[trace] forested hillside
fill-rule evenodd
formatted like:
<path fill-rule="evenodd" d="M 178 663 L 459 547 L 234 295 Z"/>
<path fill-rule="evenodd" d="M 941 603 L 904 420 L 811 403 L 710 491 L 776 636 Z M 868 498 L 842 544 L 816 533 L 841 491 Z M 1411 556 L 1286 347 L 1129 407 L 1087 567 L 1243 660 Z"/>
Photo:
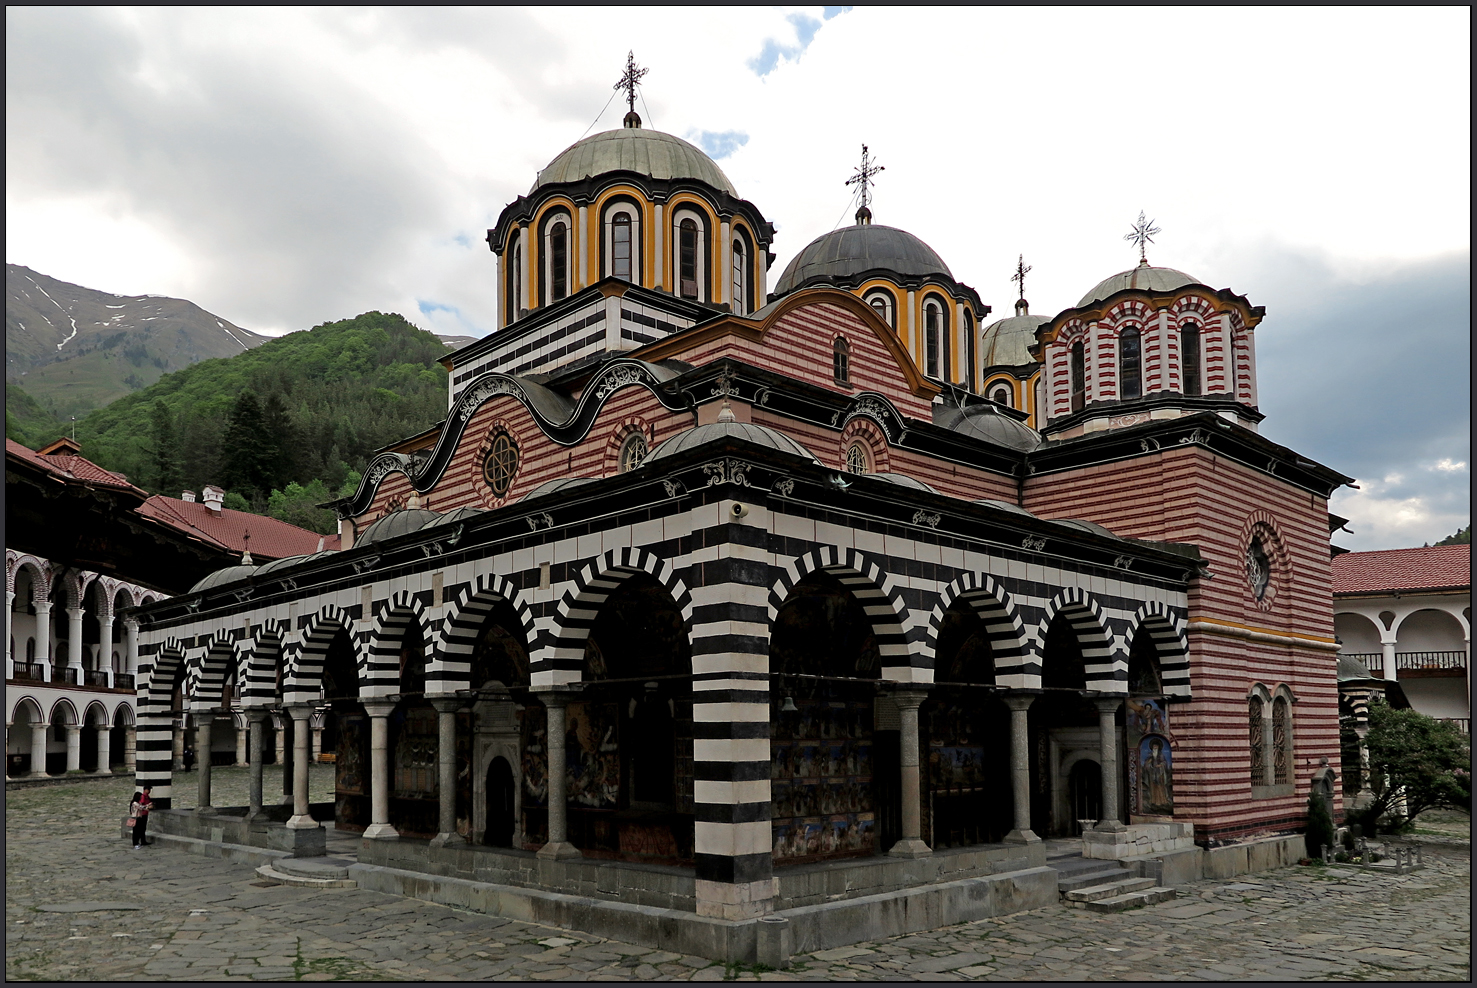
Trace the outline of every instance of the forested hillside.
<path fill-rule="evenodd" d="M 397 314 L 371 312 L 269 341 L 235 357 L 205 361 L 167 375 L 149 387 L 119 399 L 77 421 L 77 436 L 86 457 L 154 492 L 178 496 L 180 491 L 215 484 L 228 490 L 228 506 L 267 513 L 321 532 L 333 530 L 332 514 L 311 507 L 359 480 L 357 471 L 375 449 L 428 428 L 446 417 L 446 371 L 436 362 L 448 349 L 435 335 L 419 330 Z M 54 436 L 32 436 L 37 443 Z"/>

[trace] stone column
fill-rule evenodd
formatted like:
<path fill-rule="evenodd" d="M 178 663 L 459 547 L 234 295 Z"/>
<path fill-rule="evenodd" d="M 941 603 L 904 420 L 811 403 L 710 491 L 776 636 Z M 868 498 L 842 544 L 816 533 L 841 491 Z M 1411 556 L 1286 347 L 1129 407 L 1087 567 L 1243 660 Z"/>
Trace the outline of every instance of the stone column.
<path fill-rule="evenodd" d="M 249 710 L 246 715 L 248 719 L 249 746 L 249 815 L 255 815 L 261 812 L 263 801 L 263 757 L 264 727 L 267 714 L 259 710 Z"/>
<path fill-rule="evenodd" d="M 921 838 L 921 792 L 918 709 L 928 694 L 926 689 L 899 689 L 892 695 L 899 712 L 900 727 L 901 803 L 901 837 L 887 853 L 892 856 L 915 858 L 931 855 L 931 849 Z"/>
<path fill-rule="evenodd" d="M 66 611 L 68 618 L 69 630 L 67 668 L 81 671 L 82 665 L 82 631 L 84 611 L 84 607 L 67 607 Z M 78 672 L 75 682 L 80 683 L 82 678 Z"/>
<path fill-rule="evenodd" d="M 1015 827 L 1004 839 L 1008 842 L 1030 843 L 1041 840 L 1030 828 L 1030 759 L 1027 711 L 1034 699 L 1035 695 L 1015 693 L 1003 698 L 1011 713 L 1011 750 L 1010 754 Z"/>
<path fill-rule="evenodd" d="M 111 753 L 111 734 L 109 725 L 104 724 L 97 728 L 96 746 L 97 750 L 97 763 L 95 775 L 111 775 L 110 759 Z"/>
<path fill-rule="evenodd" d="M 547 709 L 547 748 L 548 842 L 536 853 L 539 857 L 557 859 L 582 857 L 580 850 L 567 840 L 567 815 L 565 735 L 565 712 L 569 699 L 567 693 L 543 692 L 539 697 Z"/>
<path fill-rule="evenodd" d="M 31 749 L 32 753 L 31 768 L 28 778 L 49 778 L 46 768 L 46 754 L 47 750 L 49 725 L 41 723 L 32 725 L 31 731 L 32 739 Z"/>
<path fill-rule="evenodd" d="M 289 743 L 288 736 L 293 727 L 292 718 L 284 708 L 273 715 L 276 732 L 276 750 L 278 763 L 282 770 L 281 777 L 281 797 L 279 801 L 281 805 L 293 806 L 293 748 Z"/>
<path fill-rule="evenodd" d="M 276 763 L 281 767 L 286 764 L 285 739 L 281 716 L 272 715 L 275 729 L 274 734 L 274 743 Z"/>
<path fill-rule="evenodd" d="M 171 769 L 176 773 L 184 770 L 183 760 L 185 739 L 185 729 L 183 723 L 183 714 L 172 721 L 172 731 L 171 748 L 172 754 Z"/>
<path fill-rule="evenodd" d="M 1116 713 L 1123 701 L 1121 697 L 1099 698 L 1094 701 L 1099 713 L 1102 818 L 1098 821 L 1095 829 L 1104 832 L 1123 832 L 1126 828 L 1119 818 L 1118 778 L 1119 774 L 1117 738 L 1115 719 Z"/>
<path fill-rule="evenodd" d="M 389 798 L 391 782 L 388 745 L 388 718 L 395 706 L 391 702 L 364 702 L 365 709 L 371 720 L 371 823 L 364 833 L 365 839 L 398 839 L 398 833 L 389 821 Z"/>
<path fill-rule="evenodd" d="M 320 760 L 322 748 L 322 739 L 323 727 L 311 727 L 311 759 L 314 763 Z"/>
<path fill-rule="evenodd" d="M 432 697 L 430 701 L 438 713 L 438 780 L 439 818 L 438 833 L 432 841 L 432 846 L 442 846 L 463 843 L 463 839 L 456 829 L 456 752 L 455 748 L 456 712 L 463 702 L 454 696 Z"/>
<path fill-rule="evenodd" d="M 51 629 L 50 617 L 51 603 L 46 601 L 40 601 L 33 604 L 36 611 L 35 635 L 36 645 L 35 661 L 42 665 L 44 678 L 48 682 L 54 681 L 54 676 L 52 671 L 50 633 Z"/>
<path fill-rule="evenodd" d="M 235 720 L 233 716 L 233 723 L 236 739 L 236 766 L 241 767 L 248 764 L 248 737 L 250 729 L 249 721 L 246 727 L 235 726 Z"/>
<path fill-rule="evenodd" d="M 99 652 L 96 665 L 98 669 L 105 672 L 107 685 L 111 688 L 114 684 L 112 662 L 112 631 L 115 617 L 110 613 L 99 616 L 100 632 Z"/>
<path fill-rule="evenodd" d="M 292 704 L 287 708 L 293 721 L 292 795 L 293 814 L 286 825 L 293 829 L 311 829 L 320 826 L 311 818 L 310 807 L 308 744 L 309 738 L 307 722 L 312 712 L 311 704 Z"/>
<path fill-rule="evenodd" d="M 136 728 L 133 724 L 124 728 L 125 735 L 124 744 L 124 768 L 126 772 L 131 774 L 136 771 L 137 739 Z"/>
<path fill-rule="evenodd" d="M 80 735 L 81 729 L 80 725 L 66 725 L 66 772 L 73 772 L 80 771 Z"/>
<path fill-rule="evenodd" d="M 196 712 L 197 786 L 197 813 L 206 813 L 214 811 L 211 801 L 212 768 L 210 755 L 212 739 L 213 713 L 208 710 Z"/>
<path fill-rule="evenodd" d="M 1383 668 L 1382 673 L 1383 678 L 1387 680 L 1398 680 L 1396 653 L 1397 642 L 1392 632 L 1385 631 L 1382 635 L 1381 647 Z"/>
<path fill-rule="evenodd" d="M 14 664 L 15 658 L 13 644 L 13 631 L 12 627 L 14 602 L 16 597 L 14 592 L 6 591 L 6 625 L 5 629 L 6 639 L 6 664 L 5 668 L 6 680 L 14 679 Z"/>
<path fill-rule="evenodd" d="M 131 676 L 137 676 L 138 658 L 138 622 L 131 618 L 124 618 L 125 655 L 124 660 L 125 664 L 124 671 Z"/>

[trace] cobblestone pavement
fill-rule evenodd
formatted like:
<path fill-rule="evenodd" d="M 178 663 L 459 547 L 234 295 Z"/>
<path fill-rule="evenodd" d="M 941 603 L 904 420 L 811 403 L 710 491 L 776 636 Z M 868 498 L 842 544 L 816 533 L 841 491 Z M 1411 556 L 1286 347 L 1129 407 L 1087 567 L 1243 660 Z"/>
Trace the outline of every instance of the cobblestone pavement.
<path fill-rule="evenodd" d="M 262 885 L 250 867 L 155 847 L 134 852 L 116 835 L 132 784 L 123 779 L 6 792 L 6 977 L 12 980 L 729 980 L 1470 980 L 1470 849 L 1466 838 L 1427 838 L 1425 870 L 1403 877 L 1344 868 L 1305 867 L 1187 886 L 1176 901 L 1120 914 L 1098 914 L 1058 907 L 797 957 L 789 971 L 759 971 L 361 890 L 318 890 Z M 245 785 L 245 770 L 220 770 L 219 804 Z"/>

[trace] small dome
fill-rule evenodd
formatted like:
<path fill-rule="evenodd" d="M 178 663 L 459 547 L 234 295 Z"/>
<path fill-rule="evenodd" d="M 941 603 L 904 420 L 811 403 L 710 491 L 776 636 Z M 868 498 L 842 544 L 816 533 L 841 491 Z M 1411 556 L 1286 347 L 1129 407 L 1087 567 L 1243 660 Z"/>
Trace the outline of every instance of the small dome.
<path fill-rule="evenodd" d="M 1196 278 L 1175 269 L 1151 266 L 1146 263 L 1142 263 L 1132 269 L 1116 274 L 1100 283 L 1084 296 L 1078 304 L 1079 308 L 1107 298 L 1120 291 L 1131 289 L 1147 291 L 1172 291 L 1187 285 L 1202 284 Z"/>
<path fill-rule="evenodd" d="M 1050 321 L 1049 317 L 1025 314 L 1005 318 L 992 323 L 981 331 L 980 367 L 985 368 L 1000 366 L 1015 367 L 1036 363 L 1027 348 L 1037 342 L 1036 330 L 1040 326 Z"/>
<path fill-rule="evenodd" d="M 782 295 L 801 287 L 814 279 L 846 280 L 869 271 L 885 271 L 905 277 L 919 277 L 940 274 L 952 280 L 952 274 L 938 254 L 919 238 L 903 230 L 870 223 L 839 228 L 812 241 L 788 265 L 776 285 L 775 294 Z"/>
<path fill-rule="evenodd" d="M 1015 417 L 997 410 L 994 404 L 971 406 L 955 421 L 947 427 L 958 433 L 1020 451 L 1031 451 L 1041 444 L 1040 434 Z"/>
<path fill-rule="evenodd" d="M 689 429 L 665 441 L 652 450 L 643 463 L 648 463 L 710 443 L 730 438 L 738 439 L 791 455 L 799 456 L 818 464 L 817 458 L 804 447 L 782 433 L 768 427 L 736 421 L 720 421 Z"/>
<path fill-rule="evenodd" d="M 1097 523 L 1078 519 L 1050 519 L 1060 524 L 1065 524 L 1078 529 L 1111 538 L 1119 538 L 1111 530 Z"/>
<path fill-rule="evenodd" d="M 251 565 L 235 565 L 222 568 L 211 573 L 195 584 L 191 589 L 191 593 L 203 591 L 248 578 L 254 574 L 258 568 Z"/>
<path fill-rule="evenodd" d="M 427 523 L 423 528 L 456 524 L 463 521 L 471 520 L 486 513 L 486 509 L 463 506 L 452 510 Z"/>
<path fill-rule="evenodd" d="M 1350 655 L 1339 655 L 1337 662 L 1337 667 L 1336 677 L 1338 682 L 1342 682 L 1375 679 L 1364 662 Z"/>
<path fill-rule="evenodd" d="M 924 483 L 908 475 L 892 472 L 882 472 L 865 475 L 887 481 L 900 486 L 926 491 L 932 493 L 938 493 L 935 489 Z"/>
<path fill-rule="evenodd" d="M 593 135 L 577 142 L 558 155 L 540 172 L 530 194 L 547 185 L 580 181 L 597 175 L 618 171 L 634 172 L 658 180 L 696 180 L 737 197 L 736 189 L 715 162 L 699 148 L 675 136 L 638 127 L 629 127 Z"/>
<path fill-rule="evenodd" d="M 331 554 L 332 550 L 287 557 L 264 564 L 256 568 L 256 575 L 261 576 L 285 569 L 307 561 Z"/>
<path fill-rule="evenodd" d="M 554 493 L 560 490 L 579 486 L 591 483 L 600 478 L 580 477 L 562 478 L 549 481 L 539 486 L 525 495 L 521 500 L 525 501 Z"/>
<path fill-rule="evenodd" d="M 977 499 L 972 503 L 984 505 L 1028 517 L 1035 518 L 1036 516 L 1027 510 L 1014 503 L 1000 500 L 986 499 Z"/>
<path fill-rule="evenodd" d="M 355 542 L 356 546 L 387 540 L 419 530 L 440 517 L 440 513 L 426 509 L 414 508 L 394 511 L 379 519 L 366 528 Z"/>

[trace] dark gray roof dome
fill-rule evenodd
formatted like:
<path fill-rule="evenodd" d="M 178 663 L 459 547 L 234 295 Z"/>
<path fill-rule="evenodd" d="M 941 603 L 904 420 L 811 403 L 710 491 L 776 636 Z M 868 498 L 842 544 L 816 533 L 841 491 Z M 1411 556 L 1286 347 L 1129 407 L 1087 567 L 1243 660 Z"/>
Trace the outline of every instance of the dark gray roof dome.
<path fill-rule="evenodd" d="M 464 506 L 452 510 L 429 522 L 423 527 L 427 528 L 451 525 L 464 521 L 468 521 L 488 512 L 486 509 Z"/>
<path fill-rule="evenodd" d="M 1363 661 L 1348 655 L 1338 655 L 1336 670 L 1336 678 L 1338 682 L 1358 681 L 1375 679 Z"/>
<path fill-rule="evenodd" d="M 1112 538 L 1119 538 L 1111 530 L 1097 523 L 1078 519 L 1051 519 L 1055 522 L 1068 525 L 1077 529 Z"/>
<path fill-rule="evenodd" d="M 939 274 L 953 280 L 951 271 L 936 252 L 919 238 L 905 231 L 888 226 L 866 223 L 840 228 L 815 239 L 789 263 L 777 283 L 774 293 L 781 295 L 794 290 L 812 279 L 823 278 L 841 280 L 872 270 L 883 270 L 907 277 L 918 277 Z"/>
<path fill-rule="evenodd" d="M 412 508 L 394 511 L 379 519 L 366 528 L 354 543 L 357 546 L 390 539 L 416 531 L 441 517 L 440 513 L 422 508 Z"/>
<path fill-rule="evenodd" d="M 1042 443 L 1040 434 L 1018 419 L 998 411 L 993 404 L 971 406 L 964 410 L 961 416 L 948 427 L 958 433 L 1021 451 L 1033 450 Z"/>
<path fill-rule="evenodd" d="M 715 162 L 699 148 L 677 137 L 637 126 L 602 132 L 580 140 L 559 154 L 538 175 L 529 195 L 546 185 L 580 181 L 597 175 L 618 171 L 630 171 L 659 180 L 696 180 L 737 197 L 737 190 Z"/>
<path fill-rule="evenodd" d="M 1165 267 L 1155 267 L 1142 262 L 1135 268 L 1115 274 L 1101 282 L 1085 295 L 1078 304 L 1079 308 L 1107 298 L 1120 291 L 1131 289 L 1147 291 L 1173 291 L 1186 285 L 1201 284 L 1199 280 L 1181 271 Z"/>
<path fill-rule="evenodd" d="M 1026 314 L 1021 314 L 995 321 L 984 328 L 981 333 L 980 367 L 985 368 L 1000 366 L 1017 367 L 1038 362 L 1030 354 L 1027 348 L 1037 342 L 1036 330 L 1042 325 L 1050 321 L 1050 317 Z"/>
<path fill-rule="evenodd" d="M 780 432 L 764 426 L 735 421 L 719 421 L 687 430 L 663 442 L 654 449 L 642 463 L 648 463 L 710 443 L 730 438 L 734 438 L 792 455 L 799 456 L 819 465 L 819 460 L 802 445 Z"/>
<path fill-rule="evenodd" d="M 520 500 L 524 501 L 551 494 L 563 489 L 575 487 L 595 482 L 600 478 L 582 477 L 570 477 L 551 480 L 537 487 L 525 495 Z"/>
<path fill-rule="evenodd" d="M 926 491 L 932 493 L 938 493 L 935 489 L 925 483 L 905 474 L 893 472 L 880 472 L 866 475 L 868 476 L 878 478 L 900 486 Z"/>
<path fill-rule="evenodd" d="M 1036 517 L 1033 513 L 1014 503 L 1002 500 L 988 499 L 976 499 L 973 503 L 987 506 L 1032 518 Z"/>
<path fill-rule="evenodd" d="M 250 577 L 257 571 L 258 567 L 251 565 L 244 565 L 238 564 L 217 570 L 207 575 L 191 588 L 191 593 L 204 591 Z"/>
<path fill-rule="evenodd" d="M 313 553 L 287 557 L 266 563 L 256 569 L 256 575 L 261 576 L 292 567 L 297 564 L 332 554 L 333 550 L 326 550 Z"/>

